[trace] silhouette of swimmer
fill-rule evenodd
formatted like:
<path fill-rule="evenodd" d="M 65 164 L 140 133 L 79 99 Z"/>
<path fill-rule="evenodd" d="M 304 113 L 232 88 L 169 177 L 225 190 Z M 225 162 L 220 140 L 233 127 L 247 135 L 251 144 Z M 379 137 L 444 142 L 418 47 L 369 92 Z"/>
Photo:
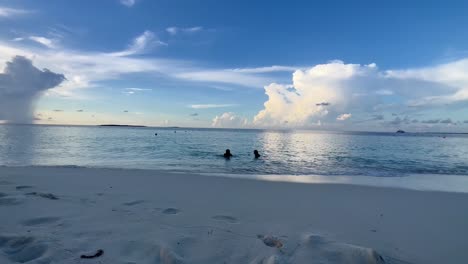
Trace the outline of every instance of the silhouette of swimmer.
<path fill-rule="evenodd" d="M 253 151 L 255 158 L 256 159 L 260 158 L 261 155 L 259 154 L 258 150 L 254 150 L 254 153 Z"/>
<path fill-rule="evenodd" d="M 230 151 L 230 149 L 226 149 L 225 153 L 223 154 L 224 158 L 229 159 L 233 156 Z"/>
<path fill-rule="evenodd" d="M 156 136 L 159 134 L 155 133 L 155 137 Z"/>

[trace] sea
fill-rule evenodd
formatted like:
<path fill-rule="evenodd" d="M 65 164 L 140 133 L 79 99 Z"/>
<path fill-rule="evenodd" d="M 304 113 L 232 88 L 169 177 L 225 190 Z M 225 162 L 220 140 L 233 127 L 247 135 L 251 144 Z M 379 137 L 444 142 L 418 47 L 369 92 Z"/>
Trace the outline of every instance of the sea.
<path fill-rule="evenodd" d="M 180 172 L 207 173 L 238 175 L 308 175 L 331 176 L 343 175 L 350 176 L 394 177 L 419 174 L 468 176 L 468 134 L 396 133 L 308 131 L 225 129 L 131 127 L 24 125 L 0 125 L 0 166 L 67 166 L 107 168 L 150 169 Z M 227 161 L 222 155 L 226 149 L 230 149 L 233 157 Z M 252 152 L 256 149 L 260 152 L 261 158 L 255 159 Z"/>

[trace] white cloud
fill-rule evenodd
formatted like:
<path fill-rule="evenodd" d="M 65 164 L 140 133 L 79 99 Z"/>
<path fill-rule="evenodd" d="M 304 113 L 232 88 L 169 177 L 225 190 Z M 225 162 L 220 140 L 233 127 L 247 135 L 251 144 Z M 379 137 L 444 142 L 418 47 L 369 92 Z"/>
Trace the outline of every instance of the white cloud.
<path fill-rule="evenodd" d="M 352 64 L 345 64 L 340 61 L 334 61 L 327 64 L 317 65 L 307 70 L 298 70 L 293 73 L 293 85 L 286 85 L 273 83 L 265 87 L 265 93 L 269 97 L 268 101 L 264 103 L 264 109 L 259 112 L 254 118 L 254 124 L 261 126 L 289 126 L 300 127 L 315 124 L 322 118 L 327 116 L 332 108 L 335 111 L 343 111 L 348 103 L 351 95 L 357 92 L 361 89 L 349 89 L 347 84 L 353 81 L 357 78 L 376 74 L 377 70 L 375 64 L 364 65 Z"/>
<path fill-rule="evenodd" d="M 339 115 L 336 119 L 339 121 L 343 121 L 348 119 L 352 117 L 352 114 L 348 113 L 343 114 Z"/>
<path fill-rule="evenodd" d="M 250 68 L 239 68 L 230 70 L 233 72 L 248 73 L 261 73 L 280 72 L 294 72 L 294 71 L 299 69 L 298 67 L 288 66 L 282 66 L 275 65 L 266 67 Z"/>
<path fill-rule="evenodd" d="M 4 63 L 17 55 L 21 55 L 30 58 L 34 58 L 34 62 L 40 68 L 48 68 L 54 71 L 61 72 L 67 76 L 67 80 L 59 87 L 47 91 L 48 95 L 73 96 L 77 96 L 74 92 L 76 89 L 94 87 L 101 81 L 116 79 L 123 75 L 131 73 L 154 72 L 168 71 L 178 63 L 174 61 L 158 60 L 139 59 L 127 57 L 117 57 L 113 56 L 108 53 L 86 52 L 76 51 L 63 49 L 53 50 L 34 47 L 10 46 L 0 42 L 0 63 Z"/>
<path fill-rule="evenodd" d="M 406 80 L 420 80 L 445 85 L 453 88 L 454 91 L 450 93 L 442 95 L 430 95 L 412 101 L 412 105 L 415 106 L 445 104 L 460 101 L 468 100 L 468 75 L 466 74 L 468 71 L 468 58 L 434 66 L 414 69 L 398 70 L 391 70 L 386 72 L 385 74 L 388 78 L 392 78 Z"/>
<path fill-rule="evenodd" d="M 132 7 L 134 4 L 135 6 L 136 0 L 120 0 L 120 2 L 121 4 L 126 6 L 128 7 Z"/>
<path fill-rule="evenodd" d="M 237 106 L 237 104 L 193 104 L 195 105 L 191 105 L 188 107 L 195 109 L 204 109 L 215 108 L 219 108 L 230 107 Z"/>
<path fill-rule="evenodd" d="M 166 30 L 169 34 L 174 35 L 176 35 L 182 33 L 194 33 L 199 32 L 203 30 L 203 27 L 199 26 L 194 26 L 196 27 L 189 27 L 185 28 L 181 27 L 170 27 L 166 28 Z"/>
<path fill-rule="evenodd" d="M 0 18 L 10 18 L 30 13 L 32 12 L 27 10 L 21 9 L 17 9 L 13 8 L 3 7 L 0 6 Z"/>
<path fill-rule="evenodd" d="M 47 91 L 47 95 L 56 95 L 68 97 L 75 97 L 79 96 L 76 92 L 77 89 L 93 87 L 97 87 L 99 82 L 120 78 L 124 75 L 134 73 L 158 73 L 186 81 L 194 81 L 206 83 L 210 86 L 222 83 L 233 85 L 243 85 L 247 87 L 252 87 L 259 88 L 274 79 L 263 76 L 257 76 L 254 74 L 235 72 L 228 70 L 217 70 L 194 67 L 192 62 L 167 59 L 163 59 L 143 57 L 134 57 L 129 55 L 143 52 L 147 48 L 134 48 L 137 47 L 147 47 L 141 39 L 148 39 L 145 37 L 138 40 L 134 40 L 130 46 L 131 48 L 123 52 L 115 52 L 107 53 L 87 51 L 69 50 L 60 46 L 53 50 L 45 47 L 35 46 L 28 46 L 26 42 L 20 45 L 2 42 L 0 40 L 0 65 L 17 55 L 21 55 L 30 58 L 34 58 L 35 64 L 42 68 L 46 68 L 63 73 L 67 76 L 67 80 L 59 87 Z M 148 34 L 142 34 L 142 36 L 148 36 Z"/>
<path fill-rule="evenodd" d="M 43 45 L 49 48 L 53 49 L 57 47 L 57 40 L 44 37 L 38 36 L 30 36 L 29 39 L 33 41 Z M 17 39 L 22 40 L 21 38 L 17 38 Z"/>
<path fill-rule="evenodd" d="M 147 30 L 133 40 L 130 46 L 125 50 L 117 52 L 114 52 L 109 55 L 119 57 L 143 54 L 149 51 L 153 48 L 157 46 L 167 46 L 167 43 L 158 40 L 153 32 Z"/>
<path fill-rule="evenodd" d="M 222 128 L 234 128 L 245 127 L 249 124 L 248 123 L 247 119 L 238 116 L 231 112 L 226 112 L 219 116 L 215 116 L 215 117 L 212 121 L 212 125 L 213 127 Z"/>
<path fill-rule="evenodd" d="M 123 93 L 129 95 L 130 95 L 140 92 L 148 91 L 152 91 L 152 89 L 142 88 L 125 88 Z"/>
<path fill-rule="evenodd" d="M 125 90 L 132 91 L 152 91 L 152 89 L 142 88 L 125 88 Z"/>
<path fill-rule="evenodd" d="M 0 119 L 18 123 L 27 123 L 32 122 L 33 118 L 32 109 L 35 101 L 42 92 L 60 85 L 65 79 L 64 75 L 55 73 L 46 69 L 40 70 L 33 65 L 31 60 L 21 56 L 17 56 L 7 63 L 3 73 L 0 73 Z"/>
<path fill-rule="evenodd" d="M 318 65 L 306 70 L 298 70 L 293 73 L 292 84 L 282 84 L 272 83 L 264 87 L 268 99 L 264 104 L 264 108 L 254 118 L 254 125 L 262 127 L 305 127 L 316 125 L 319 120 L 322 125 L 331 125 L 337 121 L 342 121 L 352 116 L 339 114 L 352 112 L 368 119 L 369 113 L 382 114 L 378 111 L 405 110 L 414 112 L 419 111 L 432 111 L 433 107 L 428 107 L 428 102 L 434 103 L 436 101 L 442 106 L 441 102 L 450 103 L 462 100 L 468 100 L 468 81 L 468 77 L 461 72 L 468 72 L 468 59 L 466 66 L 463 60 L 445 65 L 431 67 L 423 70 L 379 71 L 375 64 L 364 65 L 354 64 L 346 64 L 340 61 L 333 61 L 329 63 Z M 398 93 L 398 97 L 390 104 L 384 97 Z M 446 75 L 451 75 L 450 79 Z M 334 118 L 339 115 L 338 119 Z"/>

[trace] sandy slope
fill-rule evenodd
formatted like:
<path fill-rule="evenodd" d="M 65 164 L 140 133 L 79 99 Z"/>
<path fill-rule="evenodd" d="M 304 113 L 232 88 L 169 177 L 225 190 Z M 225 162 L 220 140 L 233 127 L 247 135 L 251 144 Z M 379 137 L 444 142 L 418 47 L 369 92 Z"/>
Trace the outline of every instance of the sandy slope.
<path fill-rule="evenodd" d="M 468 258 L 468 195 L 460 193 L 413 191 L 409 190 L 334 184 L 305 184 L 272 182 L 191 175 L 170 174 L 152 171 L 70 168 L 0 168 L 0 263 L 282 263 L 464 263 Z M 94 259 L 80 259 L 80 254 L 93 254 L 99 249 L 104 249 L 104 255 Z"/>

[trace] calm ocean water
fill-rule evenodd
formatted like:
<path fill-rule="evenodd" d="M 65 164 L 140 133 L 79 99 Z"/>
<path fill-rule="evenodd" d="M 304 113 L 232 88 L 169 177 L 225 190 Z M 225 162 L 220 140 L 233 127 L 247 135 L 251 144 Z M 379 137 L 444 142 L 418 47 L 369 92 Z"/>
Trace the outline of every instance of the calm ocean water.
<path fill-rule="evenodd" d="M 355 175 L 378 176 L 400 176 L 411 174 L 468 175 L 468 135 L 372 133 L 319 132 L 309 131 L 272 131 L 250 130 L 139 128 L 111 127 L 38 126 L 21 125 L 0 125 L 0 165 L 11 166 L 24 166 L 37 165 L 58 166 L 71 165 L 91 167 L 136 168 L 195 172 L 200 173 L 306 175 Z M 226 148 L 230 148 L 235 157 L 227 161 L 221 156 Z M 257 148 L 263 156 L 260 160 L 254 160 L 251 152 Z"/>

